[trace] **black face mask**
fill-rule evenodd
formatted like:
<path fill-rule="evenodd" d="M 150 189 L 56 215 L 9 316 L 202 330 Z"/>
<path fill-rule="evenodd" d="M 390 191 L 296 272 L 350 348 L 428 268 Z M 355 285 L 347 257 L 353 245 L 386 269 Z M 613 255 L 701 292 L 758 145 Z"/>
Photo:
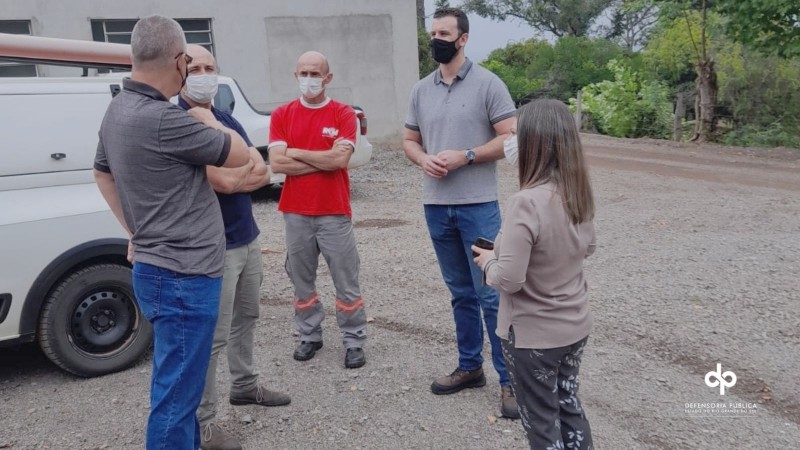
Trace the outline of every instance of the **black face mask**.
<path fill-rule="evenodd" d="M 180 88 L 177 94 L 174 95 L 176 95 L 180 94 L 180 93 L 184 87 L 189 74 L 188 63 L 186 64 L 185 71 L 183 72 L 181 71 L 179 66 L 179 62 L 176 63 L 176 68 L 179 73 L 179 76 L 183 75 L 182 76 L 182 80 Z"/>
<path fill-rule="evenodd" d="M 442 64 L 447 64 L 453 60 L 459 49 L 456 48 L 456 41 L 448 41 L 434 38 L 430 42 L 430 47 L 432 52 L 432 56 L 435 61 Z"/>

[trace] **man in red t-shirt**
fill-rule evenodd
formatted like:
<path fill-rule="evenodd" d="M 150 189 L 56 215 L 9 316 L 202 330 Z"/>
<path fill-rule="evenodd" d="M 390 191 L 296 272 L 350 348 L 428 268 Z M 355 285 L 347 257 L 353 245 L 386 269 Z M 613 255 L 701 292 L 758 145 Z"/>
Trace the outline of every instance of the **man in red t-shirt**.
<path fill-rule="evenodd" d="M 273 172 L 287 174 L 278 208 L 284 214 L 287 252 L 286 269 L 295 291 L 295 324 L 300 336 L 300 343 L 294 353 L 294 360 L 307 361 L 323 346 L 321 324 L 324 318 L 324 311 L 316 291 L 315 282 L 320 252 L 326 260 L 336 289 L 336 316 L 346 350 L 345 363 L 346 368 L 362 367 L 366 361 L 363 346 L 366 335 L 366 316 L 358 280 L 360 262 L 351 220 L 350 193 L 347 166 L 355 146 L 356 134 L 356 118 L 353 109 L 326 96 L 325 88 L 333 79 L 326 57 L 318 52 L 306 52 L 299 58 L 295 73 L 302 96 L 272 112 L 269 142 L 269 161 Z"/>

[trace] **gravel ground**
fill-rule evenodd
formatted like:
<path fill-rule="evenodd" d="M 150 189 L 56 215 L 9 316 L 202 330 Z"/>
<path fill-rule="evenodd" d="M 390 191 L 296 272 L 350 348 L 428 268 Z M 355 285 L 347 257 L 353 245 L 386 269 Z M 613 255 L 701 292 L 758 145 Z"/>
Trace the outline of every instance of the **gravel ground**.
<path fill-rule="evenodd" d="M 584 136 L 598 204 L 598 251 L 586 264 L 596 322 L 582 368 L 582 395 L 592 425 L 596 449 L 800 448 L 800 281 L 800 152 L 788 150 L 763 151 Z M 401 448 L 472 449 L 527 448 L 520 423 L 497 418 L 499 405 L 498 378 L 487 361 L 488 387 L 439 398 L 428 391 L 432 377 L 451 371 L 456 363 L 453 322 L 446 293 L 428 237 L 421 208 L 421 173 L 407 162 L 395 145 L 377 147 L 371 164 L 351 172 L 354 218 L 362 263 L 361 280 L 370 321 L 367 366 L 356 370 L 343 369 L 343 350 L 333 316 L 333 290 L 325 264 L 321 264 L 319 290 L 328 311 L 325 347 L 308 364 L 293 361 L 292 290 L 283 270 L 284 250 L 282 221 L 269 195 L 259 195 L 256 207 L 266 270 L 255 358 L 269 386 L 292 393 L 293 404 L 282 408 L 234 407 L 221 401 L 221 420 L 251 449 L 301 449 L 320 448 L 387 449 Z M 78 379 L 56 369 L 32 346 L 16 351 L 0 350 L 0 449 L 141 449 L 148 402 L 149 358 L 127 371 L 94 379 Z M 686 411 L 686 403 L 737 403 L 754 406 L 748 414 L 694 414 Z M 704 383 L 704 376 L 719 363 L 739 379 L 724 397 Z M 501 198 L 515 191 L 515 170 L 501 163 Z M 222 362 L 218 379 L 221 396 L 227 392 L 227 366 Z"/>

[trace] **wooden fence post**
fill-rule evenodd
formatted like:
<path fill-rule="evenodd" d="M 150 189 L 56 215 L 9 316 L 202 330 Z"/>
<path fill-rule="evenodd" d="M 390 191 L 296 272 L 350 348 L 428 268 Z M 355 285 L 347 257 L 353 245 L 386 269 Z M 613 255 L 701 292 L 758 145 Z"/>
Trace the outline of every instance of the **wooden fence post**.
<path fill-rule="evenodd" d="M 576 125 L 579 131 L 582 131 L 582 124 L 583 126 L 582 118 L 582 90 L 577 91 L 577 97 L 575 114 L 574 118 L 575 118 Z"/>
<path fill-rule="evenodd" d="M 673 131 L 673 141 L 676 141 L 680 142 L 682 137 L 682 120 L 685 115 L 685 109 L 684 96 L 682 93 L 678 93 L 676 97 L 676 104 L 674 116 Z"/>

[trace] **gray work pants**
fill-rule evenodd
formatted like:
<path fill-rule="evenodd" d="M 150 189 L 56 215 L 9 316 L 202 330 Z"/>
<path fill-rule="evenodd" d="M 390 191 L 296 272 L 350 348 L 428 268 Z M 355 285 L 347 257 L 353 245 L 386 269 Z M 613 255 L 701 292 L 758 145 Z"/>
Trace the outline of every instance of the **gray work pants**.
<path fill-rule="evenodd" d="M 300 335 L 300 341 L 317 342 L 322 340 L 321 324 L 324 318 L 324 310 L 316 291 L 315 284 L 320 252 L 325 258 L 336 290 L 336 318 L 342 335 L 345 348 L 362 347 L 366 336 L 366 315 L 358 281 L 360 263 L 351 219 L 344 215 L 310 216 L 284 213 L 287 252 L 286 271 L 295 289 L 295 326 Z"/>
<path fill-rule="evenodd" d="M 218 318 L 214 335 L 210 362 L 208 367 L 203 395 L 197 414 L 201 427 L 214 420 L 216 413 L 217 400 L 216 383 L 216 375 L 218 355 L 227 345 L 227 355 L 231 378 L 231 392 L 236 394 L 248 392 L 257 385 L 259 376 L 253 365 L 253 338 L 254 330 L 259 314 L 260 287 L 263 279 L 263 265 L 258 238 L 249 244 L 226 251 Z"/>

